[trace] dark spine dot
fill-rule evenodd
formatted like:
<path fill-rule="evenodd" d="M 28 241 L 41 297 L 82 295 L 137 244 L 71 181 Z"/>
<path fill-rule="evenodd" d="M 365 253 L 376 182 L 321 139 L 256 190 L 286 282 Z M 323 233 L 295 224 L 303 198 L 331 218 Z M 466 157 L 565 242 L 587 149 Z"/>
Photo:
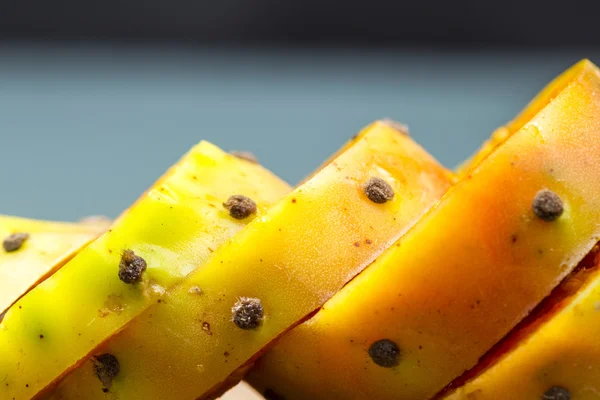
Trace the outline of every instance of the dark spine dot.
<path fill-rule="evenodd" d="M 541 398 L 543 400 L 571 400 L 572 397 L 570 391 L 563 387 L 559 386 L 553 386 L 544 393 Z"/>
<path fill-rule="evenodd" d="M 374 363 L 382 367 L 389 368 L 399 365 L 400 353 L 400 349 L 396 343 L 388 339 L 382 339 L 373 343 L 370 347 L 368 351 L 369 355 Z"/>
<path fill-rule="evenodd" d="M 142 258 L 136 255 L 133 251 L 128 249 L 123 252 L 119 266 L 119 276 L 120 280 L 127 284 L 133 284 L 138 282 L 141 280 L 143 272 L 146 270 L 147 266 L 146 261 Z"/>
<path fill-rule="evenodd" d="M 264 312 L 260 299 L 255 298 L 241 297 L 235 304 L 232 309 L 233 321 L 235 325 L 241 329 L 249 330 L 258 328 L 262 323 Z"/>
<path fill-rule="evenodd" d="M 30 236 L 28 233 L 13 233 L 4 239 L 3 244 L 4 250 L 7 252 L 13 252 L 19 250 L 23 244 Z"/>
<path fill-rule="evenodd" d="M 229 211 L 229 215 L 234 218 L 240 220 L 244 219 L 248 217 L 252 214 L 256 214 L 257 208 L 256 203 L 251 199 L 245 196 L 241 195 L 234 195 L 228 198 L 228 200 L 222 205 Z"/>
<path fill-rule="evenodd" d="M 536 193 L 532 205 L 533 213 L 539 218 L 548 222 L 552 222 L 561 216 L 564 210 L 563 203 L 559 196 L 551 190 L 545 189 Z"/>
<path fill-rule="evenodd" d="M 252 153 L 247 151 L 231 151 L 230 154 L 240 159 L 251 162 L 252 163 L 258 164 L 258 160 L 256 156 Z"/>
<path fill-rule="evenodd" d="M 394 192 L 392 188 L 386 181 L 381 178 L 377 177 L 371 177 L 366 183 L 363 188 L 365 193 L 369 199 L 375 203 L 380 204 L 386 203 L 388 201 L 392 200 L 394 196 Z"/>
<path fill-rule="evenodd" d="M 110 388 L 112 383 L 113 379 L 117 377 L 120 371 L 120 365 L 118 359 L 114 355 L 110 354 L 104 354 L 93 357 L 94 369 L 95 374 L 102 383 L 106 388 Z"/>

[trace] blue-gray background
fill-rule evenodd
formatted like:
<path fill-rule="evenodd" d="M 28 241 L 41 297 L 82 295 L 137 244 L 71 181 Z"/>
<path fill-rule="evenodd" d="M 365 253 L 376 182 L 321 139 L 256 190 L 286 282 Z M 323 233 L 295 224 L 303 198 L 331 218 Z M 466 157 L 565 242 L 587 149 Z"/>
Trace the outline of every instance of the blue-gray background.
<path fill-rule="evenodd" d="M 192 145 L 204 138 L 226 149 L 252 150 L 263 164 L 291 183 L 296 183 L 363 126 L 380 117 L 389 117 L 409 124 L 413 137 L 446 165 L 452 167 L 471 154 L 493 129 L 513 117 L 546 82 L 582 57 L 600 60 L 598 50 L 556 51 L 431 51 L 411 49 L 377 50 L 336 50 L 200 49 L 181 46 L 79 45 L 75 42 L 67 45 L 0 44 L 0 213 L 51 219 L 73 220 L 89 214 L 116 216 Z"/>

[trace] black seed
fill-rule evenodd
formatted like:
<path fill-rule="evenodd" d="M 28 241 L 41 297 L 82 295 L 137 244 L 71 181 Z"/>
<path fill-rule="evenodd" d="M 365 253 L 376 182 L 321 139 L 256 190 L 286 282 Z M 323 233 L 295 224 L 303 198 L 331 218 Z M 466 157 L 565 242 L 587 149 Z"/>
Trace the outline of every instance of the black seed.
<path fill-rule="evenodd" d="M 408 126 L 401 123 L 388 118 L 384 118 L 386 119 L 381 120 L 381 122 L 397 130 L 398 132 L 403 134 L 407 136 L 410 136 L 409 130 Z"/>
<path fill-rule="evenodd" d="M 382 339 L 373 343 L 370 347 L 368 351 L 369 355 L 375 364 L 379 365 L 379 366 L 388 368 L 396 366 L 399 364 L 400 354 L 400 349 L 396 343 L 388 339 Z"/>
<path fill-rule="evenodd" d="M 253 163 L 258 164 L 258 160 L 256 156 L 253 153 L 245 151 L 231 151 L 230 154 L 236 157 Z"/>
<path fill-rule="evenodd" d="M 386 203 L 388 201 L 392 200 L 394 196 L 394 192 L 391 186 L 384 180 L 378 177 L 371 177 L 364 186 L 364 191 L 368 198 L 375 203 L 380 204 Z"/>
<path fill-rule="evenodd" d="M 96 375 L 106 388 L 110 388 L 114 378 L 117 377 L 120 371 L 120 366 L 119 362 L 115 356 L 111 354 L 104 354 L 93 357 L 94 366 L 94 370 Z"/>
<path fill-rule="evenodd" d="M 561 216 L 564 210 L 563 203 L 559 196 L 555 193 L 547 189 L 545 189 L 540 191 L 536 194 L 532 204 L 532 208 L 535 215 L 539 218 L 545 221 L 550 222 L 555 220 Z"/>
<path fill-rule="evenodd" d="M 571 400 L 572 397 L 570 392 L 566 389 L 560 386 L 553 386 L 544 393 L 541 398 L 543 400 Z"/>
<path fill-rule="evenodd" d="M 30 236 L 28 233 L 14 233 L 5 238 L 3 242 L 3 247 L 6 252 L 13 252 L 19 250 L 23 244 Z"/>
<path fill-rule="evenodd" d="M 258 328 L 262 322 L 264 311 L 260 300 L 256 298 L 241 297 L 232 308 L 233 320 L 236 326 L 242 329 L 249 330 Z"/>
<path fill-rule="evenodd" d="M 239 220 L 244 219 L 248 217 L 252 214 L 256 213 L 257 209 L 256 203 L 251 199 L 245 196 L 241 195 L 233 195 L 222 205 L 229 211 L 229 215 L 234 218 Z"/>
<path fill-rule="evenodd" d="M 265 400 L 285 400 L 285 398 L 281 395 L 277 393 L 271 389 L 266 389 L 263 394 Z"/>
<path fill-rule="evenodd" d="M 121 260 L 119 266 L 119 277 L 124 283 L 131 284 L 138 282 L 141 280 L 143 272 L 146 270 L 147 266 L 146 261 L 142 258 L 136 255 L 133 251 L 128 249 L 123 252 Z"/>

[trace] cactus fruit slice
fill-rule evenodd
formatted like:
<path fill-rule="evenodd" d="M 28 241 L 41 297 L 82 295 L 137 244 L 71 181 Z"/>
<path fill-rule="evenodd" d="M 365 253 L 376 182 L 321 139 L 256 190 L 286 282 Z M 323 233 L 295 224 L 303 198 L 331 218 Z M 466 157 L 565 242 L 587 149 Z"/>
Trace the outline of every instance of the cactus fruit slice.
<path fill-rule="evenodd" d="M 509 398 L 517 400 L 538 399 L 560 399 L 595 400 L 600 399 L 600 345 L 597 339 L 600 333 L 600 258 L 597 254 L 591 266 L 587 266 L 564 282 L 552 296 L 550 304 L 546 305 L 526 324 L 509 336 L 486 358 L 479 364 L 484 364 L 477 372 L 473 370 L 469 380 L 455 391 L 443 398 L 449 400 L 471 399 L 476 400 L 494 400 L 502 398 Z"/>
<path fill-rule="evenodd" d="M 18 299 L 57 270 L 76 254 L 79 250 L 106 230 L 109 226 L 106 221 L 99 220 L 82 223 L 71 223 L 35 220 L 10 216 L 0 215 L 0 238 L 3 242 L 3 246 L 0 250 L 0 316 Z"/>
<path fill-rule="evenodd" d="M 261 217 L 265 209 L 289 190 L 288 186 L 262 167 L 230 155 L 208 143 L 203 142 L 196 146 L 115 222 L 111 229 L 84 249 L 56 273 L 19 300 L 7 313 L 0 327 L 0 399 L 30 399 L 85 359 L 102 342 L 123 328 L 126 323 L 163 297 L 165 290 L 178 282 L 209 257 L 210 253 L 252 219 L 239 220 L 231 217 L 222 204 L 232 195 L 242 194 L 253 199 L 257 206 L 257 218 Z M 119 368 L 109 356 L 95 359 L 99 374 L 106 384 Z"/>
<path fill-rule="evenodd" d="M 600 238 L 600 197 L 593 194 L 600 193 L 600 148 L 596 145 L 600 140 L 600 72 L 588 61 L 583 61 L 568 71 L 543 92 L 549 97 L 540 96 L 524 114 L 532 118 L 473 166 L 463 179 L 393 247 L 336 295 L 312 318 L 290 332 L 260 360 L 249 379 L 257 388 L 277 393 L 287 399 L 428 399 L 472 366 L 516 325 L 566 277 Z"/>
<path fill-rule="evenodd" d="M 353 140 L 327 165 L 216 251 L 207 263 L 188 277 L 183 284 L 166 293 L 161 304 L 156 304 L 99 349 L 98 354 L 113 353 L 120 361 L 120 374 L 113 381 L 109 392 L 104 394 L 91 364 L 84 365 L 59 384 L 54 398 L 71 399 L 192 399 L 215 396 L 239 380 L 251 361 L 274 339 L 320 306 L 400 236 L 431 206 L 442 196 L 450 183 L 451 175 L 410 138 L 385 122 L 375 122 Z"/>
<path fill-rule="evenodd" d="M 563 90 L 565 83 L 575 78 L 580 73 L 580 69 L 584 63 L 592 64 L 587 60 L 582 60 L 578 65 L 580 67 L 571 68 L 559 75 L 543 88 L 527 105 L 515 118 L 505 125 L 495 130 L 489 139 L 485 141 L 476 153 L 460 165 L 456 170 L 457 177 L 460 179 L 468 175 L 470 171 L 491 153 L 510 136 L 522 128 L 527 123 L 542 109 L 557 96 L 559 92 Z"/>

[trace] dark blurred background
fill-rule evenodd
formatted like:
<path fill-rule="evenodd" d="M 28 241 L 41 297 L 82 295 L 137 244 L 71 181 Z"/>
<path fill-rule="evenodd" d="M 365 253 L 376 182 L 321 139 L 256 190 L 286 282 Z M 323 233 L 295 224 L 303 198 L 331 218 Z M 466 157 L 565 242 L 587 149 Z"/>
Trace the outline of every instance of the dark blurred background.
<path fill-rule="evenodd" d="M 205 138 L 224 148 L 252 150 L 265 165 L 293 184 L 302 178 L 360 128 L 377 118 L 390 117 L 409 124 L 413 137 L 450 168 L 472 153 L 493 129 L 513 117 L 544 84 L 583 56 L 600 62 L 600 37 L 596 28 L 600 10 L 599 1 L 406 1 L 276 1 L 272 0 L 168 1 L 0 1 L 0 167 L 5 181 L 0 191 L 0 213 L 69 220 L 97 212 L 115 217 L 195 142 Z"/>
<path fill-rule="evenodd" d="M 276 0 L 170 0 L 107 0 L 96 2 L 76 0 L 45 1 L 41 0 L 24 0 L 20 1 L 3 1 L 0 16 L 1 31 L 7 36 L 33 39 L 62 38 L 75 39 L 85 37 L 112 39 L 120 41 L 124 39 L 142 39 L 150 41 L 186 41 L 214 45 L 222 44 L 293 45 L 321 46 L 325 45 L 362 46 L 406 45 L 417 46 L 437 46 L 462 45 L 474 46 L 503 45 L 522 46 L 594 45 L 600 43 L 597 27 L 600 8 L 600 2 L 591 0 L 543 1 L 430 0 L 426 1 L 379 0 L 363 1 L 308 0 L 298 1 Z"/>

